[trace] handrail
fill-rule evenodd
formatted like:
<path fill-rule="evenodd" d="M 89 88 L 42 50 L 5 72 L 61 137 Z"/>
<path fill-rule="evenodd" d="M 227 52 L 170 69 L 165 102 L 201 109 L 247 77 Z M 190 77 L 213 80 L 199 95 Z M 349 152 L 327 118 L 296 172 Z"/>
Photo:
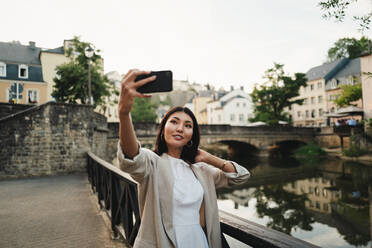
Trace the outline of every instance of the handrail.
<path fill-rule="evenodd" d="M 87 170 L 89 182 L 91 183 L 92 190 L 97 193 L 98 202 L 102 210 L 105 210 L 111 221 L 111 228 L 115 236 L 121 235 L 128 246 L 132 246 L 137 235 L 141 221 L 139 213 L 137 184 L 129 175 L 118 168 L 100 158 L 91 152 L 88 152 Z M 253 247 L 271 247 L 276 248 L 299 247 L 318 247 L 316 246 L 283 233 L 271 229 L 220 210 L 219 212 L 220 216 L 221 231 L 222 233 Z M 223 236 L 222 238 L 224 247 L 229 247 L 229 245 L 225 240 Z"/>

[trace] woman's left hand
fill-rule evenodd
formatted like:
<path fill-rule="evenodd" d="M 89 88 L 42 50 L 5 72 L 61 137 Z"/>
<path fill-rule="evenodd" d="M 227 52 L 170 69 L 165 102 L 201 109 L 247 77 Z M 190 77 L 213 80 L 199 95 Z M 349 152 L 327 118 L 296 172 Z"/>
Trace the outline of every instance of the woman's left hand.
<path fill-rule="evenodd" d="M 209 157 L 211 156 L 211 154 L 199 148 L 198 151 L 196 158 L 195 156 L 195 161 L 196 163 L 201 162 L 207 162 Z"/>

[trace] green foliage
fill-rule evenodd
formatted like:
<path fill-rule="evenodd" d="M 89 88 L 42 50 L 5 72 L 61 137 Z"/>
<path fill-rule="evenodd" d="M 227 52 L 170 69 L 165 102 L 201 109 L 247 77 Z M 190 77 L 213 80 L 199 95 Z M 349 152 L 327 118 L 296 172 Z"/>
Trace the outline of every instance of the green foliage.
<path fill-rule="evenodd" d="M 332 19 L 333 17 L 336 21 L 340 22 L 343 22 L 346 16 L 346 11 L 350 6 L 353 2 L 354 3 L 358 2 L 358 0 L 327 0 L 325 1 L 321 1 L 320 0 L 319 5 L 324 13 L 322 18 Z M 370 13 L 362 14 L 364 15 L 353 16 L 354 21 L 356 21 L 359 25 L 359 31 L 361 31 L 368 30 L 371 22 L 372 12 L 368 12 Z"/>
<path fill-rule="evenodd" d="M 334 46 L 329 49 L 328 52 L 328 60 L 330 61 L 334 61 L 338 59 L 344 58 L 348 58 L 351 59 L 359 57 L 363 54 L 366 53 L 370 54 L 371 52 L 372 44 L 372 40 L 364 36 L 359 39 L 360 40 L 353 38 L 342 38 L 338 40 L 334 43 Z"/>
<path fill-rule="evenodd" d="M 372 129 L 372 118 L 370 118 L 367 120 L 367 124 L 369 128 L 370 126 Z"/>
<path fill-rule="evenodd" d="M 284 72 L 283 66 L 285 65 L 274 63 L 274 67 L 267 70 L 265 73 L 264 78 L 268 80 L 263 85 L 257 86 L 257 84 L 250 95 L 254 104 L 254 117 L 249 119 L 251 122 L 262 121 L 270 125 L 278 124 L 279 120 L 289 121 L 288 114 L 284 112 L 284 108 L 291 106 L 293 104 L 297 104 L 301 105 L 304 99 L 298 99 L 294 100 L 293 98 L 299 96 L 299 88 L 306 85 L 307 80 L 305 74 L 301 73 L 295 73 L 294 77 L 287 76 Z"/>
<path fill-rule="evenodd" d="M 360 148 L 360 147 L 353 145 L 348 148 L 349 149 L 344 149 L 342 152 L 343 155 L 349 157 L 358 157 L 367 153 L 367 150 L 363 149 Z"/>
<path fill-rule="evenodd" d="M 157 117 L 157 115 L 155 111 L 156 105 L 152 104 L 150 99 L 148 98 L 135 98 L 133 107 L 132 108 L 131 114 L 133 122 L 155 122 Z"/>
<path fill-rule="evenodd" d="M 334 102 L 337 106 L 342 107 L 349 105 L 351 105 L 351 101 L 352 102 L 362 99 L 362 86 L 359 82 L 358 84 L 352 85 L 342 85 L 341 88 L 343 90 L 339 98 L 337 98 Z"/>
<path fill-rule="evenodd" d="M 318 145 L 314 143 L 309 143 L 309 144 L 302 146 L 295 151 L 295 156 L 298 157 L 303 157 L 308 158 L 325 156 L 326 154 L 326 152 Z"/>
<path fill-rule="evenodd" d="M 84 52 L 85 48 L 92 45 L 89 43 L 80 41 L 78 37 L 74 37 L 73 42 L 73 48 L 69 48 L 66 52 L 66 56 L 71 60 L 68 62 L 56 67 L 57 76 L 53 79 L 55 83 L 52 95 L 59 102 L 77 103 L 79 102 L 83 104 L 88 103 L 88 60 Z M 102 60 L 101 56 L 96 53 L 100 51 L 96 49 L 96 52 L 91 59 L 90 72 L 91 70 L 91 89 L 94 105 L 95 106 L 101 106 L 105 105 L 107 97 L 113 94 L 119 95 L 119 92 L 115 89 L 114 85 L 110 84 L 108 79 L 104 74 L 103 76 Z"/>

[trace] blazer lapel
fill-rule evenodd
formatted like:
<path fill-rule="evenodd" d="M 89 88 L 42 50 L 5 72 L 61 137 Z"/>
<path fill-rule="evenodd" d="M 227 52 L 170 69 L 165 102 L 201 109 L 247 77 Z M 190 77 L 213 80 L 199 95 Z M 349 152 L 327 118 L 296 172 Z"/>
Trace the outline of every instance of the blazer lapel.
<path fill-rule="evenodd" d="M 174 230 L 173 229 L 173 193 L 174 179 L 172 170 L 170 162 L 165 153 L 158 159 L 158 173 L 159 171 L 158 180 L 160 204 L 162 219 L 163 225 L 166 231 L 167 236 L 172 242 L 174 247 L 176 246 Z"/>

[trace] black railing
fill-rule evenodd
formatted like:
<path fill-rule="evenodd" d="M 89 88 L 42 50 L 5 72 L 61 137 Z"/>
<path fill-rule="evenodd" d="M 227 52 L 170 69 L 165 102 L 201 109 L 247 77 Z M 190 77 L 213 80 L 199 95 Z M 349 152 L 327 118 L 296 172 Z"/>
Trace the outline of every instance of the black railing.
<path fill-rule="evenodd" d="M 111 227 L 115 236 L 120 235 L 128 245 L 133 245 L 141 223 L 140 219 L 138 199 L 137 184 L 129 175 L 118 168 L 96 156 L 92 153 L 88 151 L 88 160 L 87 165 L 88 177 L 93 192 L 97 193 L 98 203 L 103 211 L 104 209 L 111 220 Z M 293 247 L 318 247 L 311 244 L 274 230 L 273 230 L 220 210 L 220 221 L 222 233 L 228 236 L 252 247 L 272 247 L 276 248 Z M 224 248 L 229 246 L 223 237 Z"/>

